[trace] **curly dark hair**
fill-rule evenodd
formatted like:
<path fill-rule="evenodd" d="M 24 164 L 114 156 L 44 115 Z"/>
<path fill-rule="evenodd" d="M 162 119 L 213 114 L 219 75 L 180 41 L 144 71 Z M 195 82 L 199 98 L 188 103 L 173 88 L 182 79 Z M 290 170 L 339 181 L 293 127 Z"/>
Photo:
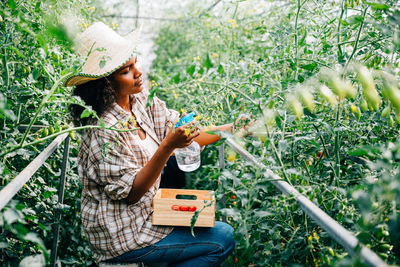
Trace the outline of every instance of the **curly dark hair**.
<path fill-rule="evenodd" d="M 98 79 L 93 80 L 83 84 L 76 86 L 73 92 L 73 95 L 78 96 L 84 101 L 87 106 L 91 106 L 93 110 L 95 110 L 99 118 L 102 115 L 106 109 L 110 107 L 113 102 L 115 102 L 115 91 L 112 85 L 112 75 Z M 85 118 L 81 118 L 81 115 L 85 108 L 79 105 L 73 104 L 70 107 L 73 123 L 77 126 L 82 126 L 90 124 L 96 123 L 96 119 L 89 117 Z"/>

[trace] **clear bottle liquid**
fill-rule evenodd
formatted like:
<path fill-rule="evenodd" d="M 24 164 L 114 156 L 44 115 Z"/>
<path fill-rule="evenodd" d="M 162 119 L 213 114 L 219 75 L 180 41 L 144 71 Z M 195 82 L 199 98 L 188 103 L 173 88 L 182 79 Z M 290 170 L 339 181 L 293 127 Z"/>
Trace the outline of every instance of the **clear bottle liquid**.
<path fill-rule="evenodd" d="M 194 141 L 190 144 L 190 145 L 184 148 L 179 148 L 175 149 L 175 155 L 178 165 L 178 166 L 182 171 L 189 172 L 196 170 L 200 165 L 200 147 L 198 143 Z"/>

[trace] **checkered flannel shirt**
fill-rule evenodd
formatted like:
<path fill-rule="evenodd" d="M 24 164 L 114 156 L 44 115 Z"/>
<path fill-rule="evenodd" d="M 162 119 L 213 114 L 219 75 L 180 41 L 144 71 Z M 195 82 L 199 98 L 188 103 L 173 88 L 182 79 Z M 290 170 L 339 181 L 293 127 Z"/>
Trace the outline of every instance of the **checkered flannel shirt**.
<path fill-rule="evenodd" d="M 78 172 L 82 182 L 83 188 L 81 200 L 81 216 L 84 232 L 88 240 L 95 259 L 98 262 L 113 258 L 129 251 L 152 245 L 167 236 L 173 229 L 172 227 L 156 226 L 152 225 L 152 200 L 160 185 L 160 177 L 137 203 L 129 205 L 125 199 L 131 190 L 133 181 L 136 175 L 152 156 L 141 143 L 137 131 L 122 132 L 100 129 L 92 129 L 84 132 L 78 154 Z M 178 112 L 167 109 L 165 103 L 156 97 L 152 101 L 151 105 L 146 108 L 148 91 L 146 90 L 131 97 L 132 110 L 140 127 L 158 143 L 165 138 L 168 127 L 167 126 L 176 122 L 179 116 Z M 130 113 L 122 109 L 118 104 L 114 103 L 102 116 L 106 127 L 111 126 L 115 128 L 134 128 L 134 122 Z"/>

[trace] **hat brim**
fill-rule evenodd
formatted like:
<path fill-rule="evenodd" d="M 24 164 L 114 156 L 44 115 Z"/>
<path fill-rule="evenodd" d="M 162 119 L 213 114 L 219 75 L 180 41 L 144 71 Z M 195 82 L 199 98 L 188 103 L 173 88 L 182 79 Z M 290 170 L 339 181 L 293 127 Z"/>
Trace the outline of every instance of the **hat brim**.
<path fill-rule="evenodd" d="M 141 27 L 136 30 L 123 37 L 129 41 L 130 41 L 131 45 L 127 50 L 122 52 L 123 53 L 120 58 L 123 58 L 123 60 L 117 60 L 120 62 L 116 62 L 115 67 L 104 72 L 99 74 L 84 73 L 84 72 L 77 73 L 67 76 L 63 84 L 65 87 L 79 85 L 94 80 L 109 76 L 114 72 L 119 69 L 129 61 L 136 53 L 136 47 L 139 40 L 140 35 L 141 31 Z"/>

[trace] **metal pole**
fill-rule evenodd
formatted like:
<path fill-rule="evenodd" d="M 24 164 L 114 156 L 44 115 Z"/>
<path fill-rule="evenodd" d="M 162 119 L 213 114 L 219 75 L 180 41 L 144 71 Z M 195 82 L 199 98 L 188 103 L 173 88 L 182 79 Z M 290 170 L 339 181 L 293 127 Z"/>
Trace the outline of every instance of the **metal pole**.
<path fill-rule="evenodd" d="M 258 168 L 265 170 L 264 176 L 271 179 L 271 183 L 275 185 L 280 191 L 295 198 L 300 205 L 303 211 L 307 214 L 336 241 L 344 247 L 351 255 L 355 255 L 357 247 L 361 246 L 360 256 L 368 266 L 375 266 L 379 267 L 388 266 L 384 261 L 371 250 L 359 243 L 358 239 L 349 231 L 347 230 L 318 207 L 311 201 L 299 192 L 292 186 L 268 168 L 247 151 L 236 143 L 229 137 L 225 142 L 234 149 L 238 153 L 247 160 L 253 163 Z"/>
<path fill-rule="evenodd" d="M 222 171 L 225 167 L 225 163 L 224 152 L 224 143 L 219 146 L 218 147 L 218 155 L 219 163 L 219 167 Z"/>
<path fill-rule="evenodd" d="M 135 24 L 135 28 L 138 28 L 139 12 L 139 0 L 136 0 L 136 17 Z"/>
<path fill-rule="evenodd" d="M 225 166 L 225 162 L 224 147 L 224 143 L 223 143 L 219 146 L 218 147 L 218 151 L 219 167 L 222 174 L 223 169 L 224 171 Z M 222 205 L 225 209 L 226 205 L 226 199 L 227 198 L 223 197 L 221 203 L 222 201 Z M 226 222 L 226 216 L 222 215 L 221 218 L 223 222 Z M 218 177 L 218 183 L 220 186 L 220 181 Z"/>
<path fill-rule="evenodd" d="M 50 261 L 50 265 L 51 267 L 55 266 L 57 254 L 57 250 L 59 237 L 59 232 L 61 216 L 62 210 L 60 206 L 63 204 L 64 196 L 65 185 L 66 173 L 68 165 L 69 147 L 70 142 L 70 138 L 69 136 L 65 139 L 64 146 L 64 150 L 62 162 L 62 167 L 61 172 L 59 189 L 58 196 L 58 200 L 56 210 L 55 223 L 54 223 L 52 228 L 53 232 L 53 238 L 54 236 L 52 247 Z"/>
<path fill-rule="evenodd" d="M 68 135 L 68 133 L 60 135 L 53 140 L 50 145 L 43 150 L 26 168 L 9 183 L 0 191 L 0 210 L 4 208 L 8 202 L 12 199 L 23 186 L 33 175 L 42 165 L 52 153 L 62 142 Z"/>

